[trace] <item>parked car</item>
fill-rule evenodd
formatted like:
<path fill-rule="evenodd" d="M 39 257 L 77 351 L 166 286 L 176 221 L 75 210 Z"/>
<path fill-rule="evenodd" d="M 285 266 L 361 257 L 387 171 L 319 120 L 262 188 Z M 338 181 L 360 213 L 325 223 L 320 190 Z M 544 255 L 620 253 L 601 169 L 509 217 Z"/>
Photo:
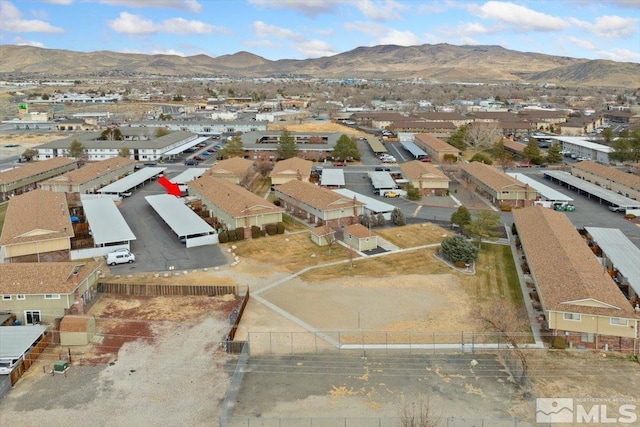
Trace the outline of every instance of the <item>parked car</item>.
<path fill-rule="evenodd" d="M 214 148 L 210 148 L 206 150 L 206 151 L 210 153 L 214 153 L 218 151 Z"/>
<path fill-rule="evenodd" d="M 397 198 L 400 196 L 399 193 L 392 191 L 388 191 L 384 193 L 384 197 L 387 198 Z"/>
<path fill-rule="evenodd" d="M 430 157 L 424 157 L 419 160 L 422 162 L 430 162 L 432 161 Z"/>
<path fill-rule="evenodd" d="M 614 205 L 610 206 L 609 205 L 608 209 L 613 212 L 626 212 L 626 208 L 618 206 L 612 206 Z"/>
<path fill-rule="evenodd" d="M 198 161 L 197 160 L 192 158 L 185 161 L 185 165 L 190 166 L 194 166 L 198 165 Z"/>
<path fill-rule="evenodd" d="M 129 263 L 133 263 L 135 260 L 135 255 L 127 249 L 119 249 L 109 253 L 105 256 L 107 264 L 112 266 L 118 264 Z"/>
<path fill-rule="evenodd" d="M 345 162 L 340 161 L 335 163 L 335 166 L 340 167 L 345 167 L 347 165 L 346 162 Z"/>
<path fill-rule="evenodd" d="M 194 156 L 193 159 L 197 161 L 202 161 L 205 159 L 202 156 L 198 155 L 196 156 Z"/>
<path fill-rule="evenodd" d="M 212 154 L 206 151 L 203 152 L 199 155 L 206 157 L 212 156 L 210 155 Z"/>

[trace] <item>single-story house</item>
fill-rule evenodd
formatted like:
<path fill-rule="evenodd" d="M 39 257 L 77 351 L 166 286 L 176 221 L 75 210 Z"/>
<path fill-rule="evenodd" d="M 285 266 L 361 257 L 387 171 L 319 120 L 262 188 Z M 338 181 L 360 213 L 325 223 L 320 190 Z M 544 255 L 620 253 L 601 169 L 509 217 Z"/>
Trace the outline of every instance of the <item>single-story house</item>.
<path fill-rule="evenodd" d="M 346 225 L 357 223 L 359 216 L 363 214 L 364 204 L 353 198 L 349 198 L 325 188 L 310 183 L 294 180 L 276 187 L 275 193 L 285 210 L 294 216 L 305 220 L 312 224 L 321 225 L 327 224 L 335 228 Z"/>
<path fill-rule="evenodd" d="M 570 136 L 580 136 L 589 134 L 599 127 L 604 126 L 604 121 L 603 117 L 597 116 L 586 116 L 582 117 L 575 117 L 571 118 L 565 122 L 560 124 L 560 134 Z"/>
<path fill-rule="evenodd" d="M 445 163 L 444 157 L 448 155 L 447 157 L 455 158 L 457 160 L 460 154 L 460 150 L 437 137 L 431 134 L 425 133 L 415 134 L 414 143 L 421 148 L 435 161 L 439 163 Z"/>
<path fill-rule="evenodd" d="M 636 312 L 602 264 L 565 214 L 538 205 L 513 211 L 517 234 L 547 323 L 554 336 L 561 336 L 567 344 L 589 348 L 614 350 L 638 354 L 639 339 L 640 313 Z"/>
<path fill-rule="evenodd" d="M 298 157 L 293 157 L 285 160 L 278 161 L 270 173 L 271 183 L 272 186 L 280 185 L 291 180 L 301 180 L 309 183 L 313 162 L 311 161 L 302 159 Z"/>
<path fill-rule="evenodd" d="M 0 264 L 0 293 L 3 309 L 15 314 L 20 323 L 28 325 L 37 324 L 53 324 L 54 320 L 68 314 L 83 314 L 85 305 L 93 301 L 97 293 L 97 283 L 102 262 L 93 261 L 84 263 L 72 262 L 55 262 Z"/>
<path fill-rule="evenodd" d="M 79 193 L 94 193 L 99 189 L 133 172 L 135 168 L 135 161 L 130 159 L 116 156 L 105 160 L 89 163 L 80 168 L 42 182 L 38 185 L 41 189 L 56 192 Z"/>
<path fill-rule="evenodd" d="M 311 239 L 316 245 L 321 246 L 327 246 L 331 243 L 335 242 L 335 237 L 336 231 L 332 228 L 326 225 L 316 227 L 311 230 Z"/>
<path fill-rule="evenodd" d="M 240 184 L 249 178 L 253 170 L 254 165 L 254 161 L 238 157 L 233 157 L 218 162 L 207 171 L 204 175 L 208 175 L 214 177 L 227 179 L 229 181 L 234 184 Z"/>
<path fill-rule="evenodd" d="M 480 162 L 472 162 L 461 166 L 462 178 L 471 183 L 475 186 L 476 191 L 490 199 L 495 205 L 500 206 L 522 207 L 531 206 L 537 197 L 537 191 L 532 187 L 527 184 L 523 183 L 491 166 Z"/>
<path fill-rule="evenodd" d="M 352 248 L 358 251 L 367 251 L 377 248 L 377 235 L 373 234 L 370 229 L 358 223 L 344 227 L 343 233 L 343 241 Z"/>
<path fill-rule="evenodd" d="M 232 183 L 226 179 L 214 177 L 208 174 L 187 183 L 189 190 L 189 194 L 200 198 L 204 209 L 209 210 L 209 216 L 217 218 L 217 222 L 229 230 L 234 230 L 238 228 L 244 228 L 245 238 L 251 238 L 251 227 L 256 226 L 263 230 L 264 225 L 282 222 L 283 209 L 238 185 Z"/>
<path fill-rule="evenodd" d="M 62 319 L 59 326 L 60 338 L 60 346 L 80 346 L 89 344 L 95 334 L 96 328 L 95 316 L 81 315 L 65 315 Z"/>
<path fill-rule="evenodd" d="M 12 196 L 18 195 L 37 188 L 37 184 L 42 181 L 58 176 L 75 169 L 78 167 L 76 159 L 58 157 L 42 161 L 33 161 L 25 164 L 19 167 L 0 172 L 0 202 L 6 200 Z"/>
<path fill-rule="evenodd" d="M 0 248 L 7 262 L 32 262 L 69 260 L 69 252 L 71 248 L 71 239 L 75 236 L 65 194 L 52 192 L 38 189 L 13 197 L 9 200 L 5 218 L 5 222 L 0 235 Z"/>
<path fill-rule="evenodd" d="M 399 164 L 403 175 L 408 180 L 413 187 L 418 189 L 422 195 L 435 195 L 440 196 L 447 195 L 448 192 L 450 179 L 439 169 L 434 165 L 416 160 Z"/>

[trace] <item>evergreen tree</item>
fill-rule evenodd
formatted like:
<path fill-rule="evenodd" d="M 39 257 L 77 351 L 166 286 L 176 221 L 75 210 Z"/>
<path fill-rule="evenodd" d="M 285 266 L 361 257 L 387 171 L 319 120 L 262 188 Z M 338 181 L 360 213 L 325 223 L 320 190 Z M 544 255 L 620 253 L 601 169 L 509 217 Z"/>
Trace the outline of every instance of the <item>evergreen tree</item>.
<path fill-rule="evenodd" d="M 562 158 L 561 148 L 559 143 L 555 143 L 548 149 L 547 156 L 547 162 L 550 163 L 557 163 L 561 162 L 563 157 Z"/>
<path fill-rule="evenodd" d="M 478 249 L 474 244 L 470 242 L 461 235 L 457 234 L 446 238 L 442 241 L 440 252 L 444 258 L 454 263 L 458 261 L 462 261 L 466 263 L 470 263 L 477 259 Z"/>
<path fill-rule="evenodd" d="M 447 142 L 451 145 L 457 148 L 461 151 L 466 150 L 467 146 L 467 139 L 468 127 L 465 125 L 460 127 L 448 138 Z"/>
<path fill-rule="evenodd" d="M 292 158 L 297 156 L 298 148 L 294 137 L 287 130 L 283 130 L 279 138 L 277 151 L 280 159 L 287 159 Z"/>
<path fill-rule="evenodd" d="M 542 154 L 537 141 L 535 138 L 530 138 L 526 146 L 523 151 L 523 155 L 526 160 L 530 163 L 539 164 L 542 158 Z"/>
<path fill-rule="evenodd" d="M 347 134 L 342 134 L 336 143 L 333 152 L 333 158 L 340 160 L 360 160 L 360 154 L 357 147 L 356 141 L 350 138 Z"/>
<path fill-rule="evenodd" d="M 82 157 L 85 151 L 85 148 L 82 143 L 75 139 L 70 143 L 68 150 L 69 157 L 78 158 Z"/>
<path fill-rule="evenodd" d="M 234 157 L 244 157 L 244 149 L 241 137 L 236 135 L 220 150 L 220 154 L 223 159 Z"/>
<path fill-rule="evenodd" d="M 399 209 L 401 208 L 396 207 L 392 212 L 391 216 L 391 220 L 394 225 L 398 226 L 402 226 L 406 225 L 406 219 L 404 213 Z"/>

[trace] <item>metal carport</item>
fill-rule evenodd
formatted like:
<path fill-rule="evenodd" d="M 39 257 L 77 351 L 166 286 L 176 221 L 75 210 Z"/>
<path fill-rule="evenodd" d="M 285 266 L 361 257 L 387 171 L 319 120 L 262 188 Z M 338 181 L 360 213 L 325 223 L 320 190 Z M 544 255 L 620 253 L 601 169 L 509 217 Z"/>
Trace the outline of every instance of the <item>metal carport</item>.
<path fill-rule="evenodd" d="M 613 266 L 626 280 L 636 295 L 640 295 L 640 249 L 623 234 L 619 229 L 593 227 L 584 227 L 596 244 L 602 249 L 603 253 L 611 262 Z"/>
<path fill-rule="evenodd" d="M 152 178 L 162 173 L 168 168 L 164 167 L 145 167 L 136 172 L 121 179 L 98 190 L 98 192 L 106 194 L 119 194 L 126 192 Z"/>
<path fill-rule="evenodd" d="M 373 213 L 375 214 L 382 213 L 386 220 L 391 220 L 391 214 L 395 208 L 395 206 L 375 198 L 364 195 L 361 194 L 348 189 L 336 189 L 332 191 L 352 199 L 355 197 L 357 201 L 364 203 L 365 214 Z"/>
<path fill-rule="evenodd" d="M 95 246 L 111 246 L 115 244 L 123 245 L 130 250 L 130 242 L 137 239 L 136 237 L 111 198 L 107 197 L 101 198 L 82 198 L 82 205 L 90 227 Z"/>
<path fill-rule="evenodd" d="M 163 153 L 163 156 L 169 156 L 179 154 L 186 150 L 187 149 L 192 147 L 209 139 L 208 135 L 207 137 L 199 137 L 186 143 Z"/>
<path fill-rule="evenodd" d="M 548 177 L 562 183 L 571 189 L 572 187 L 588 194 L 589 199 L 592 196 L 596 197 L 602 201 L 603 200 L 611 204 L 625 208 L 640 209 L 640 202 L 623 196 L 594 184 L 576 177 L 566 172 L 556 171 L 546 171 L 544 174 L 545 178 Z"/>
<path fill-rule="evenodd" d="M 324 168 L 322 172 L 320 185 L 324 187 L 336 187 L 340 188 L 345 186 L 344 170 L 340 169 L 328 169 Z"/>
<path fill-rule="evenodd" d="M 518 180 L 523 183 L 528 185 L 535 189 L 545 200 L 556 202 L 562 202 L 573 203 L 574 199 L 524 174 L 520 173 L 508 173 L 506 174 Z"/>
<path fill-rule="evenodd" d="M 147 201 L 179 238 L 185 238 L 186 248 L 190 247 L 214 244 L 218 243 L 218 237 L 215 233 L 214 229 L 192 210 L 186 206 L 182 199 L 166 194 L 144 196 Z"/>

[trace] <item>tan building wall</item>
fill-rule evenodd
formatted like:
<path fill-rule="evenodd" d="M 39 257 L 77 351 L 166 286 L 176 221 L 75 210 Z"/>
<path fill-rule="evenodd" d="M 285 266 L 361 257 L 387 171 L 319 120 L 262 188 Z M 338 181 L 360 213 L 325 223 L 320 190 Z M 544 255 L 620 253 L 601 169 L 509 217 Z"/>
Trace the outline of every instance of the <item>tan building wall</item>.
<path fill-rule="evenodd" d="M 549 325 L 550 329 L 557 329 L 557 330 L 615 336 L 620 337 L 633 338 L 637 338 L 637 321 L 634 319 L 620 319 L 627 321 L 627 325 L 611 325 L 611 317 L 600 316 L 581 313 L 580 320 L 564 320 L 564 312 L 558 312 L 550 311 L 549 316 Z"/>
<path fill-rule="evenodd" d="M 575 167 L 571 167 L 571 173 L 572 175 L 596 184 L 635 200 L 640 200 L 640 188 L 633 188 L 623 184 L 603 177 L 594 173 Z"/>
<path fill-rule="evenodd" d="M 69 251 L 71 248 L 70 239 L 68 238 L 53 239 L 41 241 L 28 242 L 14 245 L 9 245 L 5 246 L 5 258 L 13 258 L 28 255 L 34 255 L 60 251 Z"/>
<path fill-rule="evenodd" d="M 355 249 L 359 251 L 365 251 L 375 249 L 377 246 L 377 236 L 373 235 L 368 237 L 359 238 L 350 234 L 345 231 L 343 240 L 346 244 Z"/>

